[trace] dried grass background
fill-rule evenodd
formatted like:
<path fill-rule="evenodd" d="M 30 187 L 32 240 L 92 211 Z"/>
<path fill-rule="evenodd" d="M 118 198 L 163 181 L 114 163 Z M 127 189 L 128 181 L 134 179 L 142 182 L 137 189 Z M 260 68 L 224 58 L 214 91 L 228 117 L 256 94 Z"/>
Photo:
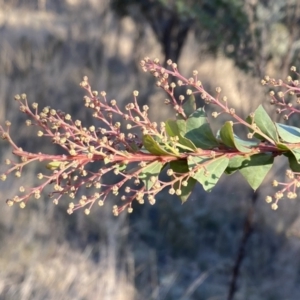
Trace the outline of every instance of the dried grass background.
<path fill-rule="evenodd" d="M 5 207 L 5 199 L 17 192 L 20 184 L 35 184 L 37 180 L 35 175 L 42 166 L 34 166 L 27 169 L 26 178 L 17 179 L 11 178 L 0 185 L 1 206 L 0 217 L 0 299 L 84 299 L 115 300 L 152 299 L 167 300 L 171 299 L 216 300 L 226 299 L 232 269 L 243 230 L 243 222 L 253 194 L 241 176 L 224 177 L 212 193 L 206 194 L 198 187 L 188 202 L 182 206 L 177 198 L 162 194 L 155 207 L 139 206 L 130 217 L 125 213 L 115 219 L 111 213 L 111 204 L 107 203 L 104 208 L 94 208 L 90 216 L 85 216 L 80 210 L 71 216 L 67 215 L 64 204 L 55 207 L 49 199 L 33 200 L 25 210 Z M 153 119 L 164 120 L 172 114 L 163 104 L 164 93 L 156 88 L 153 79 L 139 69 L 138 62 L 144 56 L 163 58 L 160 47 L 146 22 L 141 29 L 129 18 L 119 19 L 110 9 L 108 0 L 16 1 L 0 1 L 0 122 L 8 119 L 12 121 L 16 139 L 22 147 L 31 150 L 55 151 L 52 146 L 34 138 L 34 133 L 24 126 L 24 120 L 12 98 L 17 93 L 26 93 L 31 102 L 39 102 L 41 108 L 46 105 L 68 112 L 87 123 L 92 122 L 89 112 L 83 108 L 82 101 L 83 92 L 78 85 L 84 75 L 89 77 L 94 89 L 106 91 L 109 97 L 124 105 L 131 100 L 132 90 L 139 89 L 141 103 L 149 103 Z M 284 201 L 275 213 L 263 200 L 270 189 L 267 181 L 260 190 L 255 212 L 255 228 L 248 245 L 238 284 L 237 300 L 300 300 L 300 282 L 299 201 Z M 246 115 L 267 99 L 266 92 L 259 84 L 260 79 L 250 77 L 234 67 L 233 62 L 219 55 L 217 59 L 201 53 L 201 47 L 190 33 L 179 62 L 179 67 L 185 75 L 189 75 L 193 69 L 197 69 L 202 82 L 212 91 L 218 85 L 242 115 Z M 1 161 L 11 156 L 10 149 L 1 141 L 0 146 Z M 273 169 L 268 179 L 281 173 L 283 163 L 279 162 L 279 167 Z"/>

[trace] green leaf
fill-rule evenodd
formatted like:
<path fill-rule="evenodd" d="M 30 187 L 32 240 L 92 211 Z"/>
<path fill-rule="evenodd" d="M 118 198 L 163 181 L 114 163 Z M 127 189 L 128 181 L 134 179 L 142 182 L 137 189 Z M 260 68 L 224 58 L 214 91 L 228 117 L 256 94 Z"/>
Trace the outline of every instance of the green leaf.
<path fill-rule="evenodd" d="M 260 154 L 255 154 L 247 158 L 244 158 L 244 160 L 240 161 L 241 165 L 240 164 L 239 170 L 240 172 L 247 181 L 251 187 L 255 190 L 259 187 L 267 174 L 271 168 L 274 160 L 274 158 L 272 154 L 262 153 L 258 153 Z"/>
<path fill-rule="evenodd" d="M 169 152 L 165 150 L 165 149 L 160 146 L 158 142 L 154 140 L 154 138 L 150 135 L 144 135 L 143 138 L 143 145 L 145 148 L 147 150 L 152 154 L 160 156 L 169 155 L 176 155 L 179 153 Z"/>
<path fill-rule="evenodd" d="M 254 138 L 258 139 L 262 141 L 266 140 L 264 139 L 266 138 L 256 133 L 254 134 Z M 246 119 L 246 121 L 248 124 L 252 124 L 252 119 L 249 115 Z M 248 128 L 249 132 L 252 133 L 254 132 L 252 129 Z"/>
<path fill-rule="evenodd" d="M 231 122 L 227 121 L 223 126 L 220 131 L 220 137 L 225 145 L 231 148 L 237 149 L 240 152 L 247 153 L 251 152 L 251 147 L 257 145 L 257 143 L 249 141 L 245 141 L 236 136 L 233 131 L 233 126 Z"/>
<path fill-rule="evenodd" d="M 174 184 L 174 188 L 175 190 L 179 188 L 180 188 L 181 192 L 181 195 L 179 196 L 182 202 L 182 203 L 186 202 L 190 195 L 196 183 L 196 181 L 194 178 L 190 177 L 189 177 L 187 181 L 188 182 L 187 186 L 182 186 L 184 185 L 179 186 L 179 182 L 177 182 Z M 188 165 L 186 160 L 178 160 L 170 162 L 170 167 L 174 172 L 178 173 L 187 174 L 189 171 Z"/>
<path fill-rule="evenodd" d="M 298 161 L 297 163 L 297 161 L 294 154 L 291 152 L 289 152 L 284 154 L 288 159 L 290 168 L 293 172 L 300 172 L 300 165 Z"/>
<path fill-rule="evenodd" d="M 188 166 L 190 171 L 194 171 L 197 166 L 202 165 L 206 168 L 202 167 L 195 171 L 194 178 L 203 185 L 204 190 L 210 192 L 216 184 L 227 167 L 229 162 L 229 158 L 223 156 L 218 158 L 209 159 L 206 157 L 198 157 L 188 156 Z"/>
<path fill-rule="evenodd" d="M 182 106 L 183 109 L 186 116 L 187 117 L 189 117 L 196 109 L 196 104 L 194 95 L 191 95 L 185 102 Z"/>
<path fill-rule="evenodd" d="M 283 124 L 279 123 L 275 123 L 277 130 L 278 134 L 283 141 L 289 143 L 300 143 L 300 129 L 296 127 Z"/>
<path fill-rule="evenodd" d="M 226 174 L 231 174 L 235 172 L 241 168 L 242 164 L 245 159 L 245 156 L 239 155 L 235 156 L 230 158 L 228 166 L 225 171 Z"/>
<path fill-rule="evenodd" d="M 273 140 L 273 141 L 278 142 L 278 137 L 276 128 L 273 122 L 268 114 L 265 110 L 261 104 L 256 110 L 254 114 L 254 121 L 255 123 L 261 131 Z M 263 139 L 263 136 L 262 138 L 259 139 Z"/>
<path fill-rule="evenodd" d="M 233 132 L 233 130 L 232 125 L 230 121 L 227 121 L 222 127 L 219 133 L 219 135 L 222 141 L 226 146 L 231 148 L 236 149 L 234 141 Z"/>
<path fill-rule="evenodd" d="M 300 163 L 300 149 L 291 149 L 291 151 L 293 154 L 297 162 Z"/>
<path fill-rule="evenodd" d="M 283 154 L 287 156 L 290 154 L 292 154 L 294 156 L 295 160 L 299 165 L 300 161 L 300 149 L 296 148 L 292 148 L 290 144 L 277 143 L 276 145 L 279 150 L 285 151 L 287 152 Z"/>
<path fill-rule="evenodd" d="M 146 190 L 150 190 L 154 184 L 156 182 L 151 180 L 152 176 L 158 178 L 159 175 L 164 164 L 161 162 L 156 161 L 148 163 L 144 168 L 143 166 L 142 171 L 139 175 L 139 179 L 142 180 L 146 188 Z"/>
<path fill-rule="evenodd" d="M 194 145 L 198 148 L 205 149 L 212 149 L 218 146 L 219 144 L 214 135 L 207 120 L 206 114 L 203 108 L 199 108 L 193 112 L 187 120 L 177 120 L 178 127 L 181 135 L 188 139 L 192 141 Z"/>
<path fill-rule="evenodd" d="M 178 141 L 179 144 L 177 146 L 185 150 L 193 151 L 197 149 L 197 147 L 188 139 L 182 136 L 180 132 L 178 124 L 176 120 L 168 120 L 165 122 L 166 126 L 166 130 L 167 134 L 171 137 L 173 137 L 177 136 L 179 140 Z"/>

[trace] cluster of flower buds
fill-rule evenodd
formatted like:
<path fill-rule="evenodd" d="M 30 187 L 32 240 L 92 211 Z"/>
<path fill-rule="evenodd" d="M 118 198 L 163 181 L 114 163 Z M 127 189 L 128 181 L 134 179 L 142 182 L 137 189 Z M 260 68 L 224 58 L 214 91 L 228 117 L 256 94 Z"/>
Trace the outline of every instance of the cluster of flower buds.
<path fill-rule="evenodd" d="M 47 106 L 40 110 L 37 103 L 29 104 L 25 94 L 15 96 L 21 112 L 27 116 L 26 125 L 38 127 L 37 136 L 46 138 L 62 149 L 62 154 L 30 153 L 15 145 L 10 133 L 11 122 L 7 121 L 5 127 L 0 126 L 0 134 L 11 146 L 17 161 L 6 159 L 8 170 L 0 175 L 0 179 L 5 180 L 10 173 L 21 178 L 25 166 L 34 162 L 45 163 L 45 171 L 36 175 L 41 184 L 33 187 L 20 186 L 18 195 L 6 201 L 10 207 L 17 202 L 22 209 L 31 197 L 39 199 L 46 186 L 54 187 L 50 195 L 56 205 L 65 194 L 69 199 L 68 214 L 82 208 L 87 215 L 96 202 L 101 207 L 110 196 L 119 196 L 121 203 L 113 206 L 113 214 L 117 216 L 122 211 L 126 209 L 131 214 L 134 201 L 142 204 L 146 201 L 152 205 L 156 202 L 157 194 L 166 189 L 172 195 L 178 195 L 184 203 L 190 194 L 196 181 L 200 182 L 206 191 L 211 190 L 223 173 L 232 173 L 239 169 L 254 190 L 258 187 L 271 167 L 274 157 L 284 154 L 289 157 L 290 164 L 297 168 L 300 160 L 300 152 L 295 151 L 300 135 L 300 131 L 273 122 L 261 106 L 245 120 L 238 116 L 234 108 L 228 106 L 227 96 L 221 96 L 221 88 L 217 86 L 214 97 L 206 91 L 198 77 L 198 72 L 194 70 L 191 77 L 185 77 L 178 70 L 177 64 L 168 59 L 166 68 L 161 65 L 158 59 L 152 60 L 146 57 L 140 63 L 143 70 L 150 73 L 157 79 L 156 85 L 164 90 L 168 96 L 164 103 L 172 106 L 176 113 L 176 120 L 168 120 L 159 124 L 149 119 L 149 107 L 145 105 L 141 107 L 138 103 L 138 91 L 133 91 L 133 101 L 121 109 L 116 100 L 109 100 L 105 92 L 93 91 L 86 76 L 79 85 L 87 92 L 84 98 L 84 105 L 91 113 L 94 125 L 85 126 L 83 121 L 73 119 L 71 115 Z M 271 92 L 271 103 L 279 106 L 279 112 L 288 111 L 284 119 L 300 111 L 286 100 L 287 95 L 299 95 L 300 91 L 298 80 L 293 80 L 289 76 L 287 83 L 266 77 L 261 83 L 285 88 L 285 92 Z M 282 185 L 283 189 L 275 194 L 274 199 L 269 196 L 265 199 L 276 210 L 278 201 L 286 192 L 288 198 L 295 198 L 300 179 L 299 173 L 288 171 L 289 183 L 272 182 L 274 186 Z M 217 135 L 213 134 L 203 108 L 196 108 L 195 96 L 198 96 L 207 104 L 215 105 L 219 110 L 212 112 L 212 117 L 216 118 L 221 114 L 226 114 L 230 119 L 223 126 Z M 248 139 L 256 138 L 256 141 L 245 141 L 236 136 L 233 129 L 234 124 L 240 124 L 249 129 Z M 175 90 L 177 86 L 186 91 L 178 96 Z M 256 168 L 257 174 L 245 171 L 248 167 Z M 160 175 L 164 171 L 169 179 L 163 180 Z M 292 71 L 299 75 L 293 66 Z M 269 165 L 265 171 L 264 164 Z"/>
<path fill-rule="evenodd" d="M 72 213 L 79 208 L 83 208 L 85 213 L 89 214 L 93 205 L 97 203 L 101 207 L 110 195 L 118 195 L 122 189 L 121 204 L 113 206 L 113 212 L 115 216 L 125 209 L 132 213 L 132 202 L 135 200 L 142 205 L 146 198 L 150 204 L 154 204 L 158 193 L 165 188 L 169 189 L 170 194 L 181 195 L 181 187 L 186 186 L 191 174 L 175 172 L 171 168 L 166 172 L 172 179 L 165 182 L 159 179 L 159 174 L 164 165 L 181 157 L 172 155 L 163 155 L 149 153 L 144 147 L 145 141 L 142 137 L 146 135 L 164 141 L 171 150 L 176 148 L 176 138 L 167 141 L 167 137 L 164 121 L 159 124 L 148 119 L 149 106 L 145 105 L 141 108 L 138 103 L 138 91 L 133 92 L 133 102 L 126 105 L 123 112 L 119 107 L 116 100 L 108 100 L 105 91 L 100 92 L 92 90 L 86 75 L 80 85 L 88 93 L 84 98 L 84 106 L 92 110 L 92 116 L 101 127 L 91 126 L 85 127 L 82 121 L 73 119 L 70 114 L 54 109 L 49 106 L 39 109 L 37 103 L 29 104 L 25 94 L 15 96 L 21 112 L 27 115 L 26 125 L 38 127 L 37 137 L 45 137 L 51 140 L 53 144 L 59 145 L 63 150 L 65 154 L 57 155 L 27 152 L 17 146 L 10 135 L 10 122 L 6 121 L 6 128 L 0 127 L 2 138 L 10 144 L 17 161 L 5 160 L 9 167 L 7 171 L 1 175 L 0 179 L 5 180 L 9 174 L 15 173 L 15 177 L 20 177 L 25 166 L 33 162 L 46 162 L 45 172 L 36 175 L 42 182 L 39 186 L 28 188 L 21 186 L 19 190 L 19 195 L 7 200 L 9 207 L 18 202 L 23 209 L 31 197 L 38 199 L 46 186 L 53 185 L 53 190 L 50 194 L 54 204 L 58 204 L 62 196 L 68 195 L 70 199 L 68 213 Z M 174 97 L 172 92 L 173 107 L 179 112 L 184 114 Z M 159 81 L 166 84 L 168 77 L 166 72 Z M 96 165 L 98 161 L 99 168 L 95 171 L 92 165 Z M 90 193 L 82 193 L 83 189 L 93 191 Z M 184 97 L 180 96 L 179 104 L 183 101 Z M 170 83 L 170 90 L 174 89 L 174 85 Z M 144 60 L 142 62 L 143 68 L 146 69 Z M 196 85 L 202 85 L 198 81 Z M 138 131 L 142 134 L 134 133 Z M 182 158 L 187 156 L 182 154 Z"/>
<path fill-rule="evenodd" d="M 264 77 L 261 82 L 263 85 L 267 85 L 273 88 L 278 89 L 277 91 L 273 89 L 269 92 L 270 98 L 270 104 L 276 106 L 276 114 L 280 114 L 284 113 L 283 118 L 287 120 L 295 113 L 300 113 L 300 109 L 296 106 L 300 104 L 300 88 L 298 79 L 294 79 L 289 75 L 285 81 L 281 80 L 282 79 L 277 80 L 268 76 Z M 291 74 L 298 78 L 300 74 L 297 71 L 295 66 L 292 66 L 290 70 L 294 74 Z M 296 96 L 296 100 L 294 104 L 292 100 Z"/>

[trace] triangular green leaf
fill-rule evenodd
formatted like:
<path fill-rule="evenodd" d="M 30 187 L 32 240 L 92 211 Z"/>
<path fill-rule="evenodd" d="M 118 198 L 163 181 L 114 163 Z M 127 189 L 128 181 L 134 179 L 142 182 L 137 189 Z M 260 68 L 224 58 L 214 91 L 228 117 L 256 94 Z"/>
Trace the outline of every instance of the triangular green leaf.
<path fill-rule="evenodd" d="M 182 120 L 176 120 L 181 134 L 188 139 L 192 141 L 195 146 L 202 149 L 212 149 L 218 146 L 219 144 L 214 135 L 207 120 L 206 114 L 203 108 L 199 108 L 195 111 L 194 111 L 186 121 Z"/>
<path fill-rule="evenodd" d="M 146 190 L 150 190 L 156 181 L 151 180 L 152 176 L 158 178 L 159 175 L 164 164 L 161 162 L 156 161 L 146 164 L 148 165 L 142 168 L 142 172 L 139 175 L 139 179 L 142 180 L 146 188 Z"/>
<path fill-rule="evenodd" d="M 222 141 L 226 146 L 231 148 L 236 149 L 234 142 L 233 134 L 233 130 L 232 125 L 230 121 L 227 121 L 222 127 L 220 130 L 219 135 Z"/>
<path fill-rule="evenodd" d="M 181 195 L 179 196 L 182 202 L 182 203 L 186 202 L 192 191 L 196 183 L 196 181 L 194 178 L 190 177 L 187 181 L 188 182 L 187 186 L 185 186 L 181 185 L 180 190 L 181 188 Z M 170 167 L 174 172 L 179 173 L 186 173 L 186 175 L 189 171 L 188 165 L 186 160 L 178 160 L 170 162 Z M 175 190 L 179 188 L 179 182 L 177 182 L 174 184 L 174 188 Z"/>
<path fill-rule="evenodd" d="M 261 153 L 250 156 L 249 158 L 246 158 L 240 162 L 242 166 L 238 167 L 240 172 L 247 181 L 251 187 L 255 190 L 259 187 L 267 174 L 271 168 L 274 160 L 274 158 L 272 154 Z"/>
<path fill-rule="evenodd" d="M 242 164 L 245 159 L 245 156 L 238 155 L 230 158 L 228 166 L 225 171 L 226 174 L 231 174 L 235 172 L 241 168 Z"/>
<path fill-rule="evenodd" d="M 154 140 L 154 138 L 150 135 L 144 135 L 143 138 L 143 145 L 147 151 L 148 150 L 151 154 L 162 156 L 167 155 L 177 155 L 177 153 L 171 152 L 166 151 L 165 149 L 160 146 L 158 142 Z"/>
<path fill-rule="evenodd" d="M 300 172 L 300 165 L 297 161 L 293 153 L 289 152 L 284 154 L 287 158 L 288 157 L 290 169 L 294 172 Z"/>
<path fill-rule="evenodd" d="M 203 125 L 208 123 L 207 116 L 205 111 L 204 108 L 199 108 L 193 112 L 189 117 L 187 120 L 179 119 L 177 122 L 179 129 L 182 135 L 184 135 L 191 130 L 196 129 Z"/>
<path fill-rule="evenodd" d="M 228 158 L 224 156 L 217 158 L 208 159 L 207 157 L 198 157 L 188 156 L 188 162 L 189 170 L 194 171 L 196 167 L 201 165 L 204 166 L 196 170 L 193 176 L 198 182 L 200 182 L 203 187 L 205 191 L 211 191 L 216 184 L 227 167 L 229 162 Z"/>
<path fill-rule="evenodd" d="M 275 123 L 277 130 L 278 134 L 280 137 L 282 141 L 289 143 L 300 143 L 300 129 L 296 127 L 283 124 L 279 123 Z"/>
<path fill-rule="evenodd" d="M 257 126 L 260 130 L 274 141 L 276 142 L 278 141 L 278 137 L 276 128 L 272 120 L 268 114 L 265 110 L 261 104 L 256 110 L 254 114 L 254 121 Z"/>
<path fill-rule="evenodd" d="M 296 162 L 300 164 L 300 149 L 296 148 L 293 148 L 292 145 L 280 143 L 277 143 L 276 145 L 278 149 L 283 151 L 287 151 L 287 152 L 288 153 L 284 153 L 287 157 L 288 155 L 286 154 L 289 153 L 291 153 L 294 157 L 296 161 Z"/>
<path fill-rule="evenodd" d="M 262 141 L 266 140 L 264 139 L 266 138 L 262 136 L 256 133 L 255 133 L 253 137 Z M 246 121 L 248 124 L 252 124 L 252 119 L 249 115 L 246 119 Z M 252 133 L 254 132 L 252 129 L 248 128 L 249 132 Z"/>
<path fill-rule="evenodd" d="M 171 137 L 173 137 L 177 136 L 179 145 L 178 143 L 176 146 L 181 148 L 182 149 L 190 151 L 193 151 L 197 149 L 197 147 L 188 139 L 182 136 L 179 129 L 178 122 L 177 120 L 168 120 L 165 122 L 166 126 L 166 130 L 167 134 Z"/>
<path fill-rule="evenodd" d="M 300 164 L 300 149 L 291 147 L 292 145 L 280 143 L 277 143 L 276 145 L 279 150 L 285 151 L 287 151 L 282 153 L 289 158 L 290 165 L 292 170 L 294 171 L 299 168 L 295 165 L 298 164 Z M 293 160 L 291 157 L 292 155 L 294 158 Z"/>
<path fill-rule="evenodd" d="M 300 149 L 291 149 L 291 151 L 293 154 L 297 162 L 300 163 Z"/>
<path fill-rule="evenodd" d="M 233 126 L 231 122 L 227 121 L 223 126 L 220 131 L 219 133 L 220 137 L 225 145 L 231 148 L 237 149 L 239 151 L 244 153 L 248 153 L 252 151 L 250 147 L 256 145 L 256 143 L 255 142 L 245 141 L 236 136 L 233 131 Z"/>

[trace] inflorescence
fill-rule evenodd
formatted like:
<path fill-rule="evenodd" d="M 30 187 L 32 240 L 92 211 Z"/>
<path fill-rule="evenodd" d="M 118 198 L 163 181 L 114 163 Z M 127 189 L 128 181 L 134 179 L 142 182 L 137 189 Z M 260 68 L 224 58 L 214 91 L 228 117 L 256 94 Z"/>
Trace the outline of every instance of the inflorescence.
<path fill-rule="evenodd" d="M 23 186 L 19 187 L 19 195 L 7 200 L 9 207 L 18 202 L 23 209 L 31 197 L 38 199 L 46 186 L 53 186 L 53 190 L 50 194 L 54 204 L 58 204 L 63 195 L 68 195 L 70 199 L 68 210 L 69 215 L 82 207 L 87 215 L 96 202 L 101 207 L 110 195 L 119 196 L 123 203 L 113 206 L 113 214 L 117 215 L 126 209 L 130 214 L 133 210 L 133 201 L 143 204 L 146 199 L 151 205 L 155 204 L 157 194 L 166 188 L 171 195 L 181 195 L 184 188 L 199 169 L 203 169 L 205 174 L 209 175 L 205 163 L 197 164 L 191 169 L 181 172 L 170 167 L 170 163 L 179 160 L 185 160 L 198 156 L 212 158 L 237 155 L 237 153 L 224 147 L 217 147 L 213 149 L 190 149 L 181 152 L 178 137 L 168 137 L 165 121 L 158 124 L 149 120 L 147 104 L 140 108 L 138 101 L 139 91 L 133 91 L 133 102 L 126 105 L 124 111 L 119 107 L 117 101 L 108 99 L 106 93 L 92 90 L 87 77 L 79 84 L 88 93 L 84 98 L 84 105 L 92 111 L 93 117 L 102 127 L 89 126 L 85 127 L 80 120 L 73 120 L 71 115 L 47 106 L 40 110 L 37 103 L 29 104 L 25 94 L 15 96 L 21 112 L 27 115 L 26 126 L 38 126 L 37 137 L 46 137 L 63 149 L 64 154 L 58 155 L 26 152 L 15 144 L 10 134 L 11 123 L 6 120 L 6 128 L 0 127 L 2 138 L 10 144 L 18 161 L 5 160 L 9 168 L 0 178 L 4 181 L 10 173 L 21 178 L 24 167 L 33 162 L 47 162 L 45 172 L 36 175 L 42 182 L 39 186 L 28 188 Z M 157 59 L 151 60 L 147 57 L 141 61 L 141 67 L 145 72 L 149 72 L 157 79 L 156 85 L 164 89 L 168 95 L 165 104 L 172 106 L 177 115 L 184 119 L 188 117 L 182 105 L 187 97 L 198 94 L 206 104 L 215 104 L 221 111 L 214 111 L 211 117 L 216 118 L 221 114 L 228 114 L 236 124 L 241 124 L 250 129 L 249 140 L 257 133 L 265 138 L 265 142 L 254 149 L 252 153 L 259 153 L 263 151 L 274 151 L 275 155 L 279 155 L 274 149 L 274 141 L 258 130 L 254 122 L 247 122 L 237 115 L 235 109 L 228 106 L 228 100 L 226 96 L 221 97 L 221 88 L 216 88 L 216 96 L 209 95 L 198 78 L 198 73 L 195 69 L 189 79 L 179 73 L 176 63 L 169 60 L 165 69 Z M 299 81 L 288 78 L 288 84 L 265 77 L 262 83 L 286 88 L 286 93 L 280 92 L 275 97 L 275 92 L 271 91 L 271 103 L 278 106 L 278 112 L 287 112 L 284 118 L 288 119 L 292 114 L 300 111 L 285 101 L 285 94 L 300 94 Z M 283 185 L 283 189 L 275 194 L 275 202 L 269 195 L 265 200 L 276 210 L 278 201 L 286 192 L 289 199 L 297 197 L 296 190 L 300 185 L 300 174 L 288 170 L 287 175 L 291 182 L 287 183 L 272 182 L 274 186 Z M 152 143 L 152 138 L 161 142 L 164 146 L 164 150 L 159 148 L 153 151 L 145 149 L 145 143 Z M 175 87 L 186 87 L 185 95 L 175 96 Z M 165 166 L 169 180 L 164 181 L 159 176 L 160 172 Z M 96 162 L 101 164 L 97 171 L 89 167 Z M 90 189 L 92 193 L 82 193 L 82 189 Z M 113 183 L 106 179 L 114 177 Z M 300 103 L 299 97 L 296 103 Z"/>

